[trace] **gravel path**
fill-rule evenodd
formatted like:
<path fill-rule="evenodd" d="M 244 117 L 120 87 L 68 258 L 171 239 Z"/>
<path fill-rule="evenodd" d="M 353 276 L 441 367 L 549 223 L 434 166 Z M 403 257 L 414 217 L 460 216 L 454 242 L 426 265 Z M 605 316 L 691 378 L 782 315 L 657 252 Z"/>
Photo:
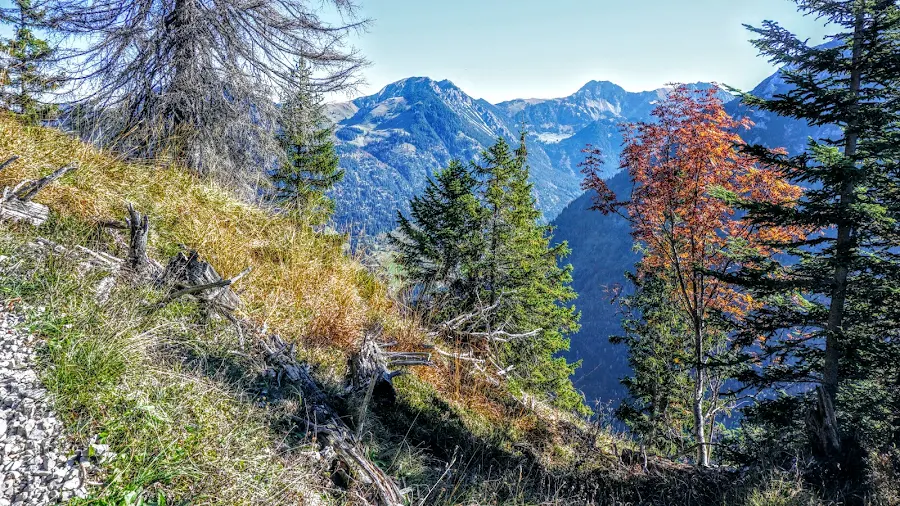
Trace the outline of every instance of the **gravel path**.
<path fill-rule="evenodd" d="M 0 314 L 0 479 L 0 506 L 57 504 L 73 497 L 86 497 L 85 487 L 87 459 L 80 452 L 68 451 L 62 425 L 49 407 L 46 390 L 41 386 L 34 368 L 34 338 L 21 327 L 22 317 L 2 310 Z"/>

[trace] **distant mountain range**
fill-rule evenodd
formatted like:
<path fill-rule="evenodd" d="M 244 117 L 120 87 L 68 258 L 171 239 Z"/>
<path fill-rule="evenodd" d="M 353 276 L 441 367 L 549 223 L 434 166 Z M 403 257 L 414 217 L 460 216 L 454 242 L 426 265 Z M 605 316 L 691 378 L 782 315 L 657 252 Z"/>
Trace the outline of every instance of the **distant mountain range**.
<path fill-rule="evenodd" d="M 471 97 L 449 81 L 437 81 L 424 77 L 413 77 L 390 84 L 376 94 L 328 106 L 329 117 L 335 122 L 336 146 L 347 178 L 335 191 L 338 223 L 375 234 L 394 228 L 397 210 L 407 212 L 409 199 L 423 189 L 428 178 L 455 158 L 465 161 L 474 159 L 500 137 L 515 143 L 521 129 L 526 128 L 532 179 L 540 207 L 549 221 L 580 193 L 581 176 L 578 167 L 583 157 L 581 150 L 589 143 L 601 148 L 607 160 L 608 176 L 617 173 L 621 140 L 619 123 L 648 120 L 655 104 L 666 95 L 666 89 L 632 93 L 608 81 L 591 81 L 569 97 L 555 99 L 521 99 L 494 104 Z M 732 100 L 732 96 L 722 91 L 723 100 Z M 695 87 L 710 88 L 711 84 L 697 83 Z"/>
<path fill-rule="evenodd" d="M 623 273 L 632 269 L 639 256 L 633 251 L 629 227 L 623 218 L 589 211 L 590 197 L 580 191 L 582 150 L 589 143 L 603 150 L 609 187 L 623 194 L 629 190 L 628 174 L 618 173 L 621 148 L 620 123 L 651 120 L 651 110 L 667 94 L 667 89 L 633 93 L 607 81 L 591 81 L 569 97 L 554 99 L 520 99 L 494 104 L 470 97 L 450 81 L 435 81 L 421 76 L 394 82 L 376 94 L 328 106 L 329 115 L 336 125 L 337 149 L 347 176 L 336 190 L 338 224 L 374 234 L 393 230 L 397 211 L 408 212 L 408 200 L 422 190 L 428 178 L 452 159 L 471 160 L 500 137 L 516 143 L 520 128 L 526 128 L 531 172 L 540 208 L 555 227 L 554 240 L 568 242 L 573 254 L 566 260 L 574 265 L 574 287 L 579 296 L 575 304 L 582 313 L 582 329 L 573 336 L 568 358 L 584 362 L 573 379 L 589 400 L 616 403 L 625 393 L 618 380 L 628 372 L 624 347 L 611 345 L 608 338 L 621 332 L 617 307 L 610 299 L 609 290 L 617 285 L 627 285 Z M 736 117 L 750 117 L 756 125 L 742 135 L 747 142 L 787 148 L 790 153 L 802 152 L 810 137 L 821 138 L 835 133 L 832 129 L 812 127 L 802 122 L 747 108 L 725 92 L 719 93 L 729 113 Z M 788 89 L 779 71 L 755 87 L 753 94 L 767 98 Z M 697 83 L 694 87 L 709 88 L 711 84 Z"/>
<path fill-rule="evenodd" d="M 571 360 L 583 360 L 583 366 L 576 371 L 574 379 L 576 386 L 581 389 L 589 400 L 615 403 L 626 393 L 618 380 L 629 372 L 624 346 L 609 344 L 608 337 L 622 333 L 617 305 L 611 302 L 610 289 L 618 285 L 628 289 L 624 274 L 633 268 L 639 257 L 633 250 L 629 226 L 623 217 L 590 211 L 590 195 L 584 194 L 570 203 L 553 222 L 555 227 L 554 237 L 555 241 L 568 241 L 572 254 L 568 260 L 574 266 L 573 287 L 580 297 L 574 303 L 582 313 L 581 330 L 571 338 L 571 350 L 566 355 Z M 802 153 L 811 137 L 819 139 L 837 135 L 836 127 L 812 127 L 803 122 L 748 108 L 737 101 L 726 104 L 726 110 L 734 117 L 748 117 L 756 124 L 742 135 L 746 142 L 765 145 L 772 148 L 782 147 L 792 154 Z M 752 91 L 753 95 L 769 98 L 790 89 L 778 72 L 766 79 Z M 630 189 L 630 180 L 627 173 L 620 173 L 607 181 L 608 187 L 619 195 L 627 195 Z"/>

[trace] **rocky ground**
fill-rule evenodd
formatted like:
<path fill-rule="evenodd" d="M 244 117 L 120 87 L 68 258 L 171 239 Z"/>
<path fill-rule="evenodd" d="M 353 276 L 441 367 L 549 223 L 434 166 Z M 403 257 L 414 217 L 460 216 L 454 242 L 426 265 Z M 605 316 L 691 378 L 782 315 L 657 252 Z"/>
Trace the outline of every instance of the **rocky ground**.
<path fill-rule="evenodd" d="M 23 317 L 0 309 L 0 481 L 0 506 L 58 504 L 74 497 L 85 497 L 90 465 L 86 452 L 78 451 L 67 444 L 62 425 L 50 408 L 46 390 L 41 386 L 35 367 L 36 348 L 39 344 L 22 326 Z M 96 445 L 92 456 L 106 448 Z"/>

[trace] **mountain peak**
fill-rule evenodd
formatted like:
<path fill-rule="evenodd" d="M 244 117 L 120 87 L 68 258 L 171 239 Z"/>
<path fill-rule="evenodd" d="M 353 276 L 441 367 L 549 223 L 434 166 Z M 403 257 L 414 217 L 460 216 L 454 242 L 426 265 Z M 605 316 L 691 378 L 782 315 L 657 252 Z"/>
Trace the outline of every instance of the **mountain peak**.
<path fill-rule="evenodd" d="M 576 93 L 577 94 L 590 91 L 591 92 L 626 92 L 623 88 L 616 84 L 605 80 L 591 80 L 582 86 Z"/>
<path fill-rule="evenodd" d="M 438 81 L 426 76 L 415 76 L 396 81 L 387 85 L 378 92 L 374 96 L 381 100 L 394 97 L 406 97 L 412 94 L 427 92 L 434 92 L 459 91 L 459 88 L 452 82 L 446 79 Z"/>

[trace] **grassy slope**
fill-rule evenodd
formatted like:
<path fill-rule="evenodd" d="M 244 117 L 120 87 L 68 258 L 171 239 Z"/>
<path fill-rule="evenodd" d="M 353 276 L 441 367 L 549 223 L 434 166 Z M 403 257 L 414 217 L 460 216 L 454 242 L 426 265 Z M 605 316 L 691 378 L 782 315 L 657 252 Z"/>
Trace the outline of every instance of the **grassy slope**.
<path fill-rule="evenodd" d="M 151 217 L 151 250 L 154 257 L 165 260 L 183 244 L 196 249 L 226 277 L 252 265 L 254 271 L 240 282 L 245 316 L 301 344 L 300 352 L 317 366 L 316 373 L 327 385 L 340 386 L 348 354 L 366 327 L 377 321 L 384 326 L 388 338 L 414 349 L 422 342 L 421 333 L 391 300 L 383 283 L 342 252 L 344 237 L 315 233 L 312 229 L 234 199 L 228 191 L 177 169 L 125 162 L 51 129 L 24 126 L 8 116 L 0 116 L 0 160 L 16 154 L 22 158 L 0 173 L 0 185 L 11 185 L 25 178 L 36 178 L 64 164 L 78 163 L 81 168 L 42 192 L 36 200 L 53 209 L 51 220 L 35 232 L 16 226 L 3 247 L 11 252 L 31 233 L 70 245 L 79 244 L 123 255 L 107 232 L 98 233 L 97 222 L 124 217 L 126 201 Z M 198 374 L 196 363 L 221 362 L 229 346 L 238 346 L 228 329 L 197 328 L 182 304 L 147 317 L 140 312 L 141 301 L 155 296 L 121 289 L 110 304 L 98 306 L 89 294 L 97 280 L 74 275 L 72 266 L 61 261 L 38 264 L 5 279 L 6 299 L 20 296 L 50 309 L 33 320 L 51 341 L 45 381 L 52 383 L 64 413 L 83 439 L 100 432 L 135 455 L 119 484 L 104 493 L 110 497 L 153 485 L 172 497 L 207 497 L 212 502 L 231 503 L 241 498 L 241 479 L 201 481 L 232 450 L 207 448 L 204 440 L 241 441 L 250 461 L 270 460 L 266 452 L 255 454 L 253 448 L 277 448 L 286 435 L 274 429 L 276 416 L 254 409 L 254 397 L 243 391 L 255 363 L 240 364 L 246 374 Z M 539 452 L 562 453 L 560 437 L 544 438 L 560 424 L 568 428 L 572 420 L 556 412 L 534 413 L 446 362 L 398 380 L 403 409 L 386 411 L 365 437 L 375 453 L 396 475 L 422 485 L 441 476 L 440 458 L 451 461 L 454 446 L 467 447 L 464 451 L 506 455 L 518 444 Z M 183 469 L 168 460 L 170 450 L 192 464 Z M 263 487 L 259 494 L 289 497 L 282 490 Z M 251 471 L 244 478 L 253 481 L 262 479 Z M 182 434 L 161 434 L 175 426 Z M 431 424 L 443 427 L 436 439 Z M 121 402 L 123 397 L 137 399 L 133 405 Z M 152 461 L 151 471 L 136 469 Z M 197 462 L 192 452 L 206 456 Z M 185 360 L 185 347 L 193 360 Z M 155 419 L 157 409 L 166 414 Z"/>
<path fill-rule="evenodd" d="M 41 366 L 44 380 L 75 440 L 83 443 L 97 436 L 120 455 L 102 466 L 91 504 L 136 504 L 139 497 L 151 504 L 248 504 L 347 503 L 355 492 L 336 489 L 315 450 L 286 416 L 300 404 L 297 396 L 269 404 L 259 376 L 264 364 L 250 351 L 242 348 L 229 325 L 198 325 L 193 304 L 184 301 L 150 313 L 146 305 L 161 294 L 120 285 L 107 304 L 97 304 L 91 292 L 102 275 L 82 272 L 64 259 L 29 260 L 21 245 L 37 234 L 69 245 L 80 244 L 122 255 L 111 235 L 98 233 L 97 222 L 123 217 L 126 200 L 151 217 L 153 257 L 164 260 L 183 244 L 196 249 L 226 277 L 252 265 L 254 271 L 241 282 L 244 315 L 296 342 L 322 382 L 337 393 L 344 377 L 346 360 L 364 329 L 376 321 L 404 348 L 415 349 L 423 340 L 416 326 L 391 299 L 384 284 L 343 252 L 343 238 L 315 233 L 309 228 L 236 200 L 225 190 L 175 169 L 123 162 L 54 130 L 28 127 L 0 114 L 0 161 L 15 153 L 23 158 L 0 173 L 0 186 L 39 176 L 67 163 L 78 162 L 81 168 L 41 193 L 37 200 L 52 207 L 51 220 L 39 229 L 0 225 L 0 253 L 14 259 L 0 266 L 0 299 L 9 304 L 28 303 L 31 326 L 48 341 Z M 612 456 L 629 445 L 552 409 L 528 409 L 450 362 L 397 379 L 399 398 L 394 405 L 376 407 L 362 437 L 373 459 L 413 491 L 408 496 L 414 504 L 582 504 L 586 493 L 601 503 L 621 501 L 691 504 L 814 504 L 816 498 L 781 476 L 746 481 L 762 484 L 734 489 L 722 486 L 731 476 L 696 472 L 685 466 L 661 463 L 663 474 L 642 475 Z"/>

